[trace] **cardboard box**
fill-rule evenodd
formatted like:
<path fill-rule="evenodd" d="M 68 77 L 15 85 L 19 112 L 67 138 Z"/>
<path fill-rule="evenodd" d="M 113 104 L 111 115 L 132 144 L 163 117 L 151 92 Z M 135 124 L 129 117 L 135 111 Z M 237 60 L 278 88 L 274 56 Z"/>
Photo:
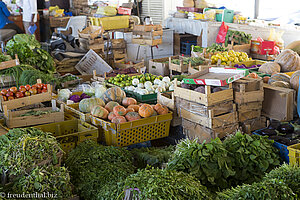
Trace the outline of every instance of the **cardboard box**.
<path fill-rule="evenodd" d="M 152 74 L 159 76 L 169 76 L 170 73 L 169 68 L 169 57 L 164 58 L 156 59 L 149 60 L 149 73 Z"/>

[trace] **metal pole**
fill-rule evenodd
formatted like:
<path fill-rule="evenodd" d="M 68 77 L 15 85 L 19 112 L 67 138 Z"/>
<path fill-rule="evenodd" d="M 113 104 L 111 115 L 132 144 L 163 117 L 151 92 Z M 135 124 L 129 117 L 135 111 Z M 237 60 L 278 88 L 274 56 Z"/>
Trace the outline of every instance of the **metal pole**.
<path fill-rule="evenodd" d="M 259 0 L 255 0 L 254 14 L 254 19 L 258 19 L 257 18 L 259 15 Z"/>

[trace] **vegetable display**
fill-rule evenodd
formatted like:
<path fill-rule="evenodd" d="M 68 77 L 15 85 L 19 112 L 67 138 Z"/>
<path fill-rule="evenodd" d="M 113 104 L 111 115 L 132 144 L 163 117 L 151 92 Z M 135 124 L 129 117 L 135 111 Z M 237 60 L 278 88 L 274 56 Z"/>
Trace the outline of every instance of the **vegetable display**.
<path fill-rule="evenodd" d="M 227 47 L 229 43 L 233 40 L 234 41 L 234 45 L 247 44 L 249 44 L 252 38 L 252 35 L 250 34 L 246 34 L 245 32 L 239 31 L 234 31 L 229 29 L 227 32 L 225 39 L 225 46 Z"/>
<path fill-rule="evenodd" d="M 37 83 L 37 84 L 30 86 L 31 85 L 21 86 L 20 85 L 19 89 L 16 87 L 12 87 L 6 90 L 6 89 L 1 90 L 1 94 L 4 100 L 4 101 L 16 99 L 21 98 L 38 94 L 48 92 L 47 85 L 45 84 Z"/>
<path fill-rule="evenodd" d="M 212 45 L 206 48 L 206 52 L 208 53 L 212 53 L 221 52 L 227 51 L 227 48 L 225 48 L 222 46 L 216 43 L 213 43 Z M 204 48 L 199 46 L 193 46 L 193 51 L 196 52 L 203 52 Z"/>
<path fill-rule="evenodd" d="M 54 74 L 45 73 L 41 71 L 34 69 L 27 69 L 29 70 L 25 70 L 20 74 L 19 83 L 23 85 L 28 85 L 26 84 L 32 85 L 36 83 L 37 79 L 41 79 L 42 82 L 46 83 L 57 84 L 58 82 L 58 80 L 52 75 Z"/>
<path fill-rule="evenodd" d="M 199 57 L 184 57 L 181 59 L 172 59 L 171 63 L 172 62 L 174 64 L 180 65 L 180 61 L 182 60 L 184 65 L 186 65 L 190 63 L 191 61 L 191 65 L 194 66 L 203 64 L 205 60 L 203 59 L 205 58 Z"/>
<path fill-rule="evenodd" d="M 126 74 L 124 75 L 129 74 L 133 74 L 137 73 L 137 70 L 133 67 L 129 67 L 131 68 L 122 69 L 118 69 L 120 70 L 115 69 L 111 72 L 106 74 L 106 77 L 114 77 L 118 75 L 119 74 Z"/>
<path fill-rule="evenodd" d="M 197 92 L 205 94 L 205 86 L 203 85 L 200 86 L 195 84 L 188 84 L 182 83 L 181 86 L 182 88 L 196 91 Z M 217 86 L 211 86 L 211 93 L 219 92 L 220 91 L 224 90 L 224 88 Z"/>
<path fill-rule="evenodd" d="M 57 112 L 59 111 L 47 110 L 49 111 L 44 111 L 38 110 L 40 111 L 35 111 L 31 110 L 33 111 L 29 111 L 19 116 L 19 117 L 28 116 L 38 116 L 47 114 Z"/>
<path fill-rule="evenodd" d="M 251 69 L 258 68 L 262 65 L 259 64 L 257 65 L 253 65 L 248 67 L 244 64 L 238 65 L 240 64 L 235 64 L 234 66 L 235 68 L 246 69 Z"/>
<path fill-rule="evenodd" d="M 12 187 L 12 191 L 16 192 L 16 194 L 21 194 L 23 193 L 28 194 L 32 194 L 36 193 L 43 194 L 43 193 L 56 195 L 56 199 L 69 199 L 72 195 L 72 185 L 71 185 L 69 173 L 67 169 L 63 167 L 43 166 L 41 167 L 39 166 L 34 168 L 31 172 L 17 180 Z"/>
<path fill-rule="evenodd" d="M 192 200 L 210 200 L 212 199 L 206 187 L 202 185 L 199 181 L 192 176 L 183 172 L 179 172 L 167 170 L 157 169 L 151 168 L 153 169 L 144 169 L 140 170 L 135 174 L 130 175 L 125 182 L 125 189 L 129 189 L 132 191 L 133 199 L 148 199 L 179 200 L 183 200 L 187 199 Z"/>
<path fill-rule="evenodd" d="M 284 72 L 290 72 L 300 70 L 300 57 L 297 53 L 292 50 L 288 49 L 286 49 L 280 53 L 276 58 L 274 62 L 278 63 L 281 67 L 281 71 Z"/>
<path fill-rule="evenodd" d="M 206 144 L 205 143 L 199 144 L 196 139 L 192 141 L 187 139 L 178 144 L 174 153 L 168 164 L 167 169 L 186 172 L 194 176 L 199 179 L 202 184 L 213 190 L 222 189 L 230 187 L 230 182 L 229 184 L 228 179 L 236 174 L 233 167 L 234 163 L 234 158 L 231 157 L 229 152 L 225 148 L 219 138 L 217 138 Z"/>
<path fill-rule="evenodd" d="M 117 197 L 123 193 L 124 186 L 121 183 L 131 174 L 133 174 L 135 169 L 132 163 L 132 156 L 128 150 L 116 147 L 99 145 L 93 141 L 85 141 L 76 147 L 74 150 L 70 152 L 66 161 L 66 165 L 70 171 L 71 180 L 75 187 L 76 193 L 80 195 L 80 198 L 92 200 L 100 200 L 117 199 Z"/>
<path fill-rule="evenodd" d="M 226 51 L 222 53 L 218 53 L 218 54 L 212 56 L 211 59 L 212 64 L 216 64 L 218 61 L 219 60 L 221 61 L 221 65 L 229 65 L 231 63 L 238 63 L 240 62 L 252 60 L 252 58 L 249 58 L 247 54 L 248 53 L 242 52 L 236 52 L 232 50 L 228 51 Z"/>
<path fill-rule="evenodd" d="M 17 54 L 21 64 L 27 64 L 35 67 L 39 70 L 46 73 L 51 73 L 55 72 L 54 60 L 53 59 L 49 53 L 42 49 L 40 43 L 36 40 L 34 35 L 20 34 L 18 34 L 13 37 L 13 39 L 9 40 L 6 46 L 7 53 L 11 56 L 14 57 L 16 53 Z"/>
<path fill-rule="evenodd" d="M 259 69 L 258 71 L 262 73 L 271 74 L 275 73 L 279 73 L 281 69 L 280 65 L 278 63 L 272 62 L 269 62 L 262 64 Z"/>
<path fill-rule="evenodd" d="M 11 176 L 17 176 L 25 174 L 40 163 L 48 160 L 50 164 L 58 164 L 58 159 L 57 155 L 63 152 L 60 146 L 55 137 L 48 133 L 43 132 L 38 129 L 34 128 L 18 128 L 16 129 L 12 129 L 5 135 L 0 136 L 0 168 L 1 172 L 7 172 Z"/>
<path fill-rule="evenodd" d="M 279 156 L 277 154 L 277 150 L 272 146 L 273 142 L 265 137 L 261 137 L 257 135 L 250 136 L 246 134 L 242 134 L 241 132 L 237 132 L 236 134 L 226 139 L 223 143 L 226 149 L 230 152 L 234 159 L 234 167 L 235 175 L 232 177 L 231 182 L 232 185 L 238 185 L 244 183 L 250 184 L 257 181 L 260 181 L 265 174 L 280 164 Z"/>
<path fill-rule="evenodd" d="M 275 179 L 269 179 L 261 182 L 255 183 L 251 185 L 244 185 L 234 188 L 218 193 L 218 196 L 219 200 L 224 200 L 243 199 L 264 200 L 278 199 L 279 200 L 296 200 L 297 198 L 296 196 L 288 185 L 281 180 Z"/>
<path fill-rule="evenodd" d="M 2 62 L 11 60 L 11 57 L 8 55 L 4 55 L 4 54 L 0 52 L 0 62 Z"/>
<path fill-rule="evenodd" d="M 19 65 L 9 68 L 1 70 L 0 71 L 0 76 L 12 76 L 16 82 L 16 86 L 18 87 L 21 83 L 22 85 L 21 77 L 23 72 L 27 70 L 33 70 L 34 68 L 29 65 Z M 36 83 L 37 78 L 36 80 L 35 78 L 35 82 L 32 84 Z"/>

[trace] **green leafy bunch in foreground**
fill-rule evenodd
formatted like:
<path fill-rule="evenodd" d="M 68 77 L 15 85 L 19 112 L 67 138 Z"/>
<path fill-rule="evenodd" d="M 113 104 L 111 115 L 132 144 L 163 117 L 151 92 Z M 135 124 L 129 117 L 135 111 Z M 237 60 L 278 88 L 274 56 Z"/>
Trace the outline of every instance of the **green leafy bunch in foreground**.
<path fill-rule="evenodd" d="M 48 164 L 52 164 L 54 165 L 58 163 L 57 155 L 63 152 L 61 148 L 55 137 L 53 137 L 50 133 L 46 133 L 38 129 L 34 128 L 19 128 L 15 129 L 12 129 L 5 135 L 0 136 L 0 171 L 4 171 L 9 173 L 9 175 L 17 176 L 26 174 L 31 169 L 36 166 L 40 163 L 46 160 L 52 161 Z"/>
<path fill-rule="evenodd" d="M 292 189 L 288 187 L 288 185 L 281 180 L 275 179 L 269 179 L 261 182 L 255 183 L 251 185 L 247 185 L 247 184 L 223 191 L 223 192 L 218 193 L 218 199 L 221 200 L 276 200 L 296 200 L 297 198 L 295 194 L 293 193 Z"/>
<path fill-rule="evenodd" d="M 229 180 L 232 182 L 231 185 L 237 185 L 245 183 L 251 184 L 251 183 L 259 181 L 263 178 L 264 175 L 277 166 L 279 166 L 280 162 L 277 149 L 272 146 L 274 142 L 265 137 L 254 135 L 251 136 L 246 134 L 242 134 L 241 132 L 237 132 L 236 134 L 226 139 L 224 142 L 225 149 L 229 151 L 234 159 L 234 171 L 237 173 Z"/>
<path fill-rule="evenodd" d="M 125 189 L 131 189 L 133 195 L 133 199 L 140 199 L 163 200 L 187 200 L 185 199 L 194 200 L 210 200 L 212 199 L 206 187 L 202 185 L 197 179 L 190 175 L 183 172 L 181 172 L 166 170 L 152 168 L 150 169 L 144 169 L 140 170 L 135 174 L 130 175 L 125 182 Z"/>
<path fill-rule="evenodd" d="M 219 138 L 217 138 L 206 144 L 204 143 L 201 144 L 197 143 L 197 140 L 191 140 L 193 141 L 187 139 L 178 144 L 172 158 L 168 164 L 167 169 L 186 172 L 199 179 L 202 184 L 210 188 L 210 189 L 227 188 L 230 186 L 227 180 L 230 177 L 234 176 L 236 172 L 233 170 L 234 158 L 233 159 L 228 151 L 227 151 Z"/>
<path fill-rule="evenodd" d="M 63 167 L 45 166 L 38 166 L 33 169 L 28 175 L 23 176 L 15 182 L 10 192 L 14 191 L 13 192 L 17 194 L 22 194 L 23 192 L 26 194 L 32 194 L 36 193 L 43 194 L 43 193 L 56 194 L 56 198 L 61 199 L 67 199 L 71 197 L 72 193 L 72 185 L 71 185 L 69 173 L 67 169 Z M 41 198 L 36 198 L 39 199 Z"/>
<path fill-rule="evenodd" d="M 124 186 L 122 183 L 130 174 L 133 174 L 135 169 L 132 160 L 132 156 L 127 149 L 110 146 L 102 146 L 93 141 L 86 141 L 78 146 L 74 150 L 70 152 L 66 161 L 66 164 L 70 171 L 72 184 L 74 184 L 78 194 L 84 199 L 95 200 L 101 200 L 116 199 L 116 197 L 122 194 Z"/>

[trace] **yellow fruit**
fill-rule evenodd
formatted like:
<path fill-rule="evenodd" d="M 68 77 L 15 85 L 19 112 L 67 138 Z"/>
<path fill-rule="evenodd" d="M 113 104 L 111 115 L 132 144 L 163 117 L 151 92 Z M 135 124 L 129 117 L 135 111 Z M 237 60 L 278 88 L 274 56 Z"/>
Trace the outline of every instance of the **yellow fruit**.
<path fill-rule="evenodd" d="M 214 60 L 216 57 L 214 54 L 211 58 L 211 60 Z"/>
<path fill-rule="evenodd" d="M 236 57 L 235 59 L 234 57 L 234 63 L 238 63 L 239 61 L 240 60 Z"/>
<path fill-rule="evenodd" d="M 221 65 L 226 65 L 226 62 L 222 62 Z"/>
<path fill-rule="evenodd" d="M 252 60 L 252 58 L 249 58 L 249 60 Z"/>
<path fill-rule="evenodd" d="M 233 59 L 235 58 L 231 57 L 230 56 L 229 61 L 233 62 L 235 60 Z"/>

